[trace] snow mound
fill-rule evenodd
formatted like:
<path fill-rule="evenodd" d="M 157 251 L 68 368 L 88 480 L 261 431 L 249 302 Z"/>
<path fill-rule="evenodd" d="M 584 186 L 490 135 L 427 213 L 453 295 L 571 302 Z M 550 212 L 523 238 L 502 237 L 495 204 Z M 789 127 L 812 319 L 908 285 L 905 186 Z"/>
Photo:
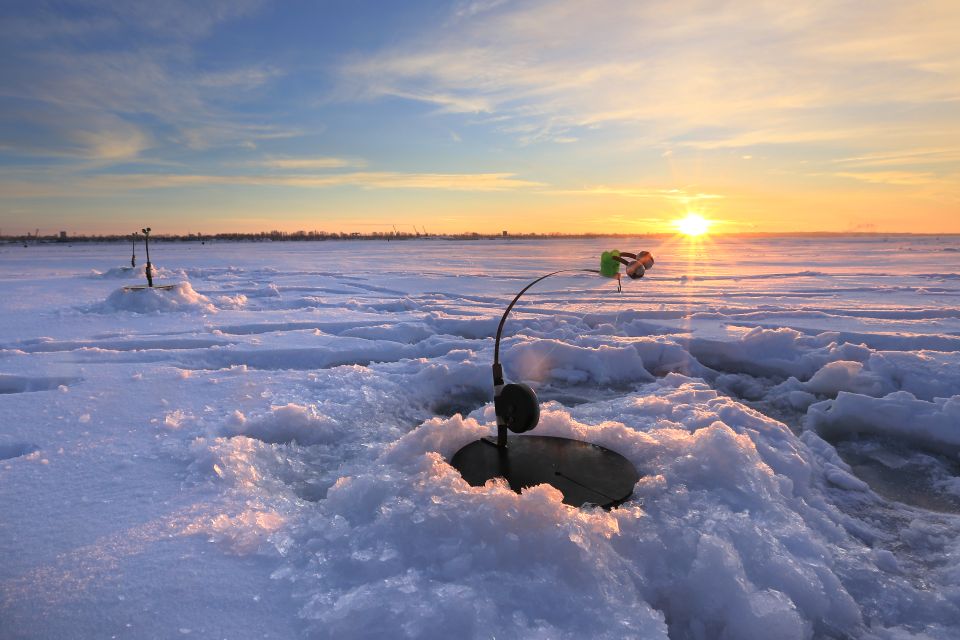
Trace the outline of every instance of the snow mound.
<path fill-rule="evenodd" d="M 525 341 L 511 346 L 505 351 L 504 360 L 506 368 L 516 379 L 542 381 L 548 379 L 559 380 L 568 383 L 583 383 L 589 381 L 603 384 L 615 383 L 643 382 L 652 380 L 653 376 L 644 368 L 643 360 L 638 351 L 631 346 L 619 347 L 604 345 L 594 348 L 577 346 L 555 339 Z"/>
<path fill-rule="evenodd" d="M 92 269 L 90 273 L 90 278 L 103 279 L 128 279 L 135 278 L 141 281 L 146 282 L 145 264 L 141 264 L 135 267 L 115 267 L 102 271 Z M 175 277 L 180 272 L 174 272 L 163 268 L 156 265 L 152 265 L 152 274 L 155 279 Z"/>
<path fill-rule="evenodd" d="M 179 282 L 170 290 L 151 288 L 135 290 L 119 289 L 113 292 L 104 303 L 96 306 L 92 310 L 104 313 L 119 311 L 125 311 L 137 313 L 153 313 L 169 311 L 201 311 L 211 313 L 216 312 L 216 308 L 207 297 L 196 292 L 189 282 Z"/>
<path fill-rule="evenodd" d="M 570 638 L 760 638 L 854 637 L 905 631 L 916 620 L 941 619 L 947 627 L 960 618 L 956 598 L 940 595 L 952 582 L 951 567 L 925 572 L 930 587 L 914 587 L 872 526 L 844 514 L 823 496 L 863 496 L 867 490 L 828 444 L 811 433 L 802 442 L 783 425 L 680 375 L 671 375 L 632 394 L 567 410 L 554 403 L 546 404 L 538 434 L 580 438 L 610 447 L 628 457 L 643 474 L 631 501 L 613 511 L 567 508 L 558 492 L 545 484 L 515 495 L 502 481 L 471 488 L 446 461 L 460 447 L 492 431 L 492 424 L 469 418 L 432 419 L 396 441 L 375 461 L 346 470 L 306 519 L 292 528 L 293 548 L 305 550 L 277 575 L 289 578 L 303 603 L 301 613 L 316 638 L 447 637 Z M 917 546 L 940 533 L 917 531 Z M 489 404 L 482 417 L 493 418 Z"/>
<path fill-rule="evenodd" d="M 820 395 L 835 396 L 842 391 L 877 397 L 881 397 L 896 391 L 908 391 L 918 398 L 931 401 L 936 397 L 949 397 L 960 393 L 960 354 L 929 351 L 912 352 L 872 352 L 865 362 L 837 361 L 827 364 L 802 385 L 805 390 Z"/>
<path fill-rule="evenodd" d="M 690 340 L 689 352 L 706 366 L 723 371 L 741 372 L 756 376 L 793 376 L 802 380 L 809 378 L 827 363 L 840 360 L 862 362 L 869 358 L 871 351 L 867 346 L 836 342 L 836 335 L 828 332 L 811 337 L 791 328 L 772 329 L 756 327 L 734 341 L 720 341 L 697 338 Z"/>
<path fill-rule="evenodd" d="M 282 298 L 282 295 L 278 287 L 275 283 L 268 283 L 249 293 L 249 297 L 264 298 Z"/>
<path fill-rule="evenodd" d="M 894 386 L 890 379 L 870 370 L 864 363 L 849 361 L 835 361 L 826 365 L 810 378 L 803 386 L 808 391 L 816 394 L 836 396 L 840 391 L 844 391 L 873 396 L 881 396 L 894 391 Z"/>
<path fill-rule="evenodd" d="M 945 450 L 960 451 L 960 395 L 928 401 L 918 399 L 910 392 L 898 391 L 879 398 L 841 391 L 835 399 L 813 404 L 808 410 L 805 425 L 828 439 L 837 440 L 859 434 L 868 434 L 892 437 L 908 441 L 913 444 L 941 451 Z"/>
<path fill-rule="evenodd" d="M 239 310 L 244 308 L 247 304 L 248 300 L 247 296 L 243 294 L 237 294 L 233 296 L 227 295 L 221 295 L 216 297 L 215 301 L 218 308 L 223 309 Z"/>
<path fill-rule="evenodd" d="M 227 435 L 244 435 L 268 443 L 297 443 L 303 445 L 326 444 L 333 442 L 344 434 L 340 424 L 329 417 L 318 412 L 313 408 L 290 403 L 284 406 L 272 406 L 270 413 L 257 418 L 248 420 L 244 414 L 238 411 L 234 412 L 225 430 Z"/>

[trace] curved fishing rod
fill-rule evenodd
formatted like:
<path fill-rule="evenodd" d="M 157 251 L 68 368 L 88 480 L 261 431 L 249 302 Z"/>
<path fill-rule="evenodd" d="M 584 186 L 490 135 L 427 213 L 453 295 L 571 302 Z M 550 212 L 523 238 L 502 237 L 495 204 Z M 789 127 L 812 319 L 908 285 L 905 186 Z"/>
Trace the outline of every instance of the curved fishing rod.
<path fill-rule="evenodd" d="M 552 272 L 542 276 L 531 282 L 518 293 L 509 304 L 501 318 L 496 334 L 493 365 L 492 364 L 494 388 L 504 385 L 502 366 L 499 360 L 499 352 L 503 329 L 508 315 L 519 299 L 527 290 L 546 278 L 563 273 L 583 272 L 598 274 L 605 277 L 616 279 L 618 291 L 621 291 L 619 270 L 621 264 L 626 265 L 625 274 L 632 279 L 638 279 L 643 277 L 646 270 L 651 269 L 655 261 L 648 251 L 641 251 L 637 254 L 614 250 L 605 252 L 601 256 L 601 269 L 565 269 Z"/>
<path fill-rule="evenodd" d="M 496 334 L 493 363 L 494 401 L 497 429 L 496 438 L 484 437 L 461 448 L 451 459 L 451 463 L 471 486 L 481 486 L 494 477 L 503 477 L 512 489 L 519 492 L 525 487 L 546 483 L 563 493 L 565 503 L 575 506 L 591 503 L 610 509 L 628 500 L 640 475 L 633 464 L 621 455 L 601 446 L 572 439 L 549 436 L 531 436 L 508 439 L 508 432 L 525 433 L 537 427 L 540 415 L 539 401 L 534 390 L 525 383 L 505 383 L 499 352 L 503 329 L 510 312 L 524 293 L 544 279 L 562 273 L 592 273 L 616 280 L 620 291 L 621 276 L 620 267 L 626 265 L 625 273 L 631 279 L 639 279 L 655 263 L 651 254 L 645 251 L 635 254 L 615 251 L 604 252 L 600 258 L 600 269 L 562 269 L 543 275 L 526 285 L 512 300 L 501 317 Z"/>
<path fill-rule="evenodd" d="M 538 278 L 531 282 L 518 293 L 509 304 L 501 318 L 496 334 L 493 364 L 493 377 L 495 386 L 504 385 L 502 366 L 499 361 L 499 354 L 502 332 L 508 315 L 519 299 L 526 291 L 541 281 L 547 278 L 561 273 L 584 272 L 599 274 L 602 272 L 597 269 L 565 269 L 549 273 Z"/>

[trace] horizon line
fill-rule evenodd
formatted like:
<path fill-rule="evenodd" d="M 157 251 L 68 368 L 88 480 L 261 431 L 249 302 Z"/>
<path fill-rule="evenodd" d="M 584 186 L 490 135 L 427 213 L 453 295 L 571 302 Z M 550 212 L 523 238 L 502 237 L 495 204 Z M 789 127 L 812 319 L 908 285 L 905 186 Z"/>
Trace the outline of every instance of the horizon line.
<path fill-rule="evenodd" d="M 484 233 L 472 231 L 422 234 L 404 233 L 364 232 L 286 231 L 273 230 L 269 231 L 233 231 L 209 233 L 159 233 L 151 235 L 151 239 L 173 241 L 242 240 L 298 241 L 354 240 L 359 239 L 374 240 L 459 239 L 555 239 L 649 237 L 681 237 L 686 235 L 678 232 L 622 233 L 588 232 L 572 233 L 568 232 Z M 960 236 L 960 231 L 928 232 L 878 231 L 718 231 L 704 235 L 708 237 L 815 237 L 838 236 L 882 237 L 899 236 L 922 237 Z M 133 234 L 100 233 L 71 235 L 62 231 L 57 234 L 41 235 L 30 234 L 10 235 L 0 235 L 0 243 L 16 243 L 28 241 L 34 243 L 51 243 L 105 241 L 130 241 Z"/>

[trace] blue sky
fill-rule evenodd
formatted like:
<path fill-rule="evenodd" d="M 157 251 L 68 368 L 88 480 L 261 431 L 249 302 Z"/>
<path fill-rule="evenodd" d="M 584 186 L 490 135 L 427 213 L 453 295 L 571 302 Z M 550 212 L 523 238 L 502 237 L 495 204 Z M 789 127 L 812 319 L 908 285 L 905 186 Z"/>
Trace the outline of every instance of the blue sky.
<path fill-rule="evenodd" d="M 960 4 L 953 1 L 915 3 L 877 2 L 784 3 L 734 0 L 729 2 L 464 1 L 460 2 L 114 2 L 98 1 L 8 2 L 0 10 L 0 228 L 9 235 L 40 227 L 46 231 L 121 232 L 147 224 L 173 232 L 283 229 L 376 230 L 423 225 L 438 231 L 664 231 L 672 219 L 694 210 L 718 221 L 715 228 L 728 231 L 960 231 Z"/>

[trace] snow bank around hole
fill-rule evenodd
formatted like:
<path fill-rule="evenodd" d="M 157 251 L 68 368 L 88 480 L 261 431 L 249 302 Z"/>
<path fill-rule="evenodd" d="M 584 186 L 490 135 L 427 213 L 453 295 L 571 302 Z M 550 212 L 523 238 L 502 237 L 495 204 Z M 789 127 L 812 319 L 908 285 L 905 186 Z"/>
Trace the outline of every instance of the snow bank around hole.
<path fill-rule="evenodd" d="M 221 309 L 239 310 L 246 307 L 248 300 L 247 296 L 243 294 L 237 294 L 232 296 L 228 295 L 220 295 L 215 298 L 216 306 Z"/>
<path fill-rule="evenodd" d="M 399 392 L 393 398 L 404 398 L 408 407 L 426 407 L 431 414 L 451 415 L 455 413 L 466 414 L 492 401 L 491 374 L 489 365 L 481 364 L 473 351 L 455 349 L 439 359 L 433 361 L 423 358 L 404 360 L 398 363 L 384 363 L 377 368 L 398 384 Z"/>
<path fill-rule="evenodd" d="M 851 361 L 836 361 L 826 365 L 814 374 L 807 382 L 802 384 L 804 389 L 815 394 L 835 396 L 841 391 L 845 391 L 872 396 L 882 396 L 895 390 L 892 380 L 868 369 L 863 363 Z"/>
<path fill-rule="evenodd" d="M 572 342 L 579 346 L 597 348 L 615 346 L 623 347 L 628 346 L 636 350 L 642 360 L 644 369 L 656 376 L 663 376 L 669 373 L 677 373 L 711 379 L 716 376 L 716 372 L 697 361 L 682 345 L 677 343 L 677 336 L 628 337 L 624 339 L 620 338 L 615 330 L 607 325 L 602 325 L 593 333 L 584 335 L 578 332 L 575 327 L 570 331 L 571 335 L 562 337 L 563 341 Z"/>
<path fill-rule="evenodd" d="M 190 445 L 190 478 L 197 483 L 214 479 L 226 488 L 217 510 L 200 515 L 185 525 L 181 533 L 185 535 L 203 535 L 229 552 L 240 555 L 256 553 L 267 554 L 283 553 L 290 543 L 289 522 L 297 517 L 296 505 L 283 478 L 289 474 L 291 457 L 283 445 L 268 444 L 257 439 L 242 437 L 196 438 Z"/>
<path fill-rule="evenodd" d="M 175 284 L 171 290 L 152 288 L 131 291 L 122 288 L 115 291 L 102 303 L 91 308 L 92 312 L 105 313 L 123 311 L 138 313 L 153 313 L 175 311 L 199 311 L 214 314 L 217 310 L 207 297 L 196 292 L 188 281 Z"/>
<path fill-rule="evenodd" d="M 826 365 L 804 384 L 804 389 L 817 394 L 835 396 L 841 391 L 877 397 L 881 397 L 896 391 L 906 391 L 923 400 L 932 400 L 937 397 L 949 397 L 960 393 L 960 353 L 950 352 L 918 351 L 914 352 L 875 352 L 864 362 L 837 361 Z"/>
<path fill-rule="evenodd" d="M 828 439 L 839 440 L 858 434 L 867 434 L 897 438 L 938 451 L 960 451 L 960 395 L 927 401 L 916 398 L 911 392 L 898 391 L 879 398 L 841 391 L 835 399 L 814 404 L 809 408 L 805 420 L 805 426 Z"/>
<path fill-rule="evenodd" d="M 783 425 L 680 375 L 671 375 L 624 397 L 565 409 L 548 402 L 536 434 L 574 437 L 608 446 L 628 457 L 644 475 L 629 502 L 617 510 L 573 509 L 562 504 L 560 494 L 545 484 L 515 495 L 501 480 L 471 488 L 446 461 L 462 446 L 494 431 L 490 406 L 468 418 L 431 419 L 393 443 L 377 460 L 347 469 L 314 510 L 292 528 L 293 548 L 301 550 L 279 574 L 292 580 L 311 634 L 324 638 L 487 636 L 503 637 L 792 638 L 903 635 L 914 621 L 938 622 L 927 627 L 930 637 L 946 637 L 960 616 L 952 575 L 957 563 L 926 573 L 927 586 L 920 590 L 907 581 L 871 525 L 845 515 L 833 505 L 837 499 L 861 500 L 865 490 L 829 445 L 811 433 L 802 441 Z M 918 532 L 918 544 L 926 544 L 926 533 Z"/>
<path fill-rule="evenodd" d="M 603 345 L 596 348 L 576 346 L 558 340 L 544 339 L 511 344 L 504 352 L 503 359 L 506 369 L 514 379 L 540 381 L 551 379 L 576 384 L 590 381 L 601 384 L 643 382 L 653 380 L 653 376 L 645 369 L 642 357 L 632 346 L 618 347 Z"/>
<path fill-rule="evenodd" d="M 672 337 L 651 337 L 632 340 L 630 344 L 640 355 L 646 369 L 656 376 L 661 376 L 673 373 L 705 378 L 712 377 L 715 373 L 695 359 L 684 347 L 676 343 Z"/>
<path fill-rule="evenodd" d="M 236 411 L 232 414 L 224 429 L 224 435 L 243 435 L 268 443 L 295 443 L 303 445 L 329 444 L 341 438 L 345 430 L 338 422 L 329 417 L 318 412 L 315 408 L 291 403 L 283 406 L 273 406 L 268 414 L 248 420 L 242 412 Z"/>
<path fill-rule="evenodd" d="M 811 336 L 789 328 L 770 329 L 758 327 L 751 330 L 735 341 L 720 341 L 697 338 L 689 340 L 689 352 L 703 364 L 714 369 L 739 372 L 757 376 L 792 376 L 804 380 L 812 376 L 827 363 L 840 360 L 862 362 L 870 357 L 872 350 L 865 346 L 836 342 L 836 335 L 829 332 Z"/>
<path fill-rule="evenodd" d="M 458 415 L 448 420 L 433 420 L 401 440 L 373 465 L 339 479 L 313 516 L 294 533 L 299 548 L 324 550 L 297 560 L 285 571 L 304 603 L 301 613 L 316 638 L 415 637 L 534 637 L 549 638 L 600 637 L 614 629 L 627 636 L 667 638 L 661 615 L 635 596 L 628 573 L 615 567 L 598 572 L 587 549 L 596 544 L 605 545 L 616 532 L 616 522 L 603 511 L 571 511 L 560 502 L 560 494 L 548 486 L 533 488 L 520 497 L 500 482 L 480 488 L 470 488 L 438 452 L 425 450 L 435 446 L 450 453 L 490 429 Z M 606 617 L 615 609 L 621 610 L 617 622 Z"/>
<path fill-rule="evenodd" d="M 146 284 L 146 263 L 140 263 L 135 267 L 121 266 L 110 268 L 104 271 L 100 271 L 95 269 L 91 270 L 89 277 L 97 279 L 136 279 Z M 182 274 L 178 271 L 172 271 L 152 264 L 152 274 L 155 279 L 171 278 Z"/>

